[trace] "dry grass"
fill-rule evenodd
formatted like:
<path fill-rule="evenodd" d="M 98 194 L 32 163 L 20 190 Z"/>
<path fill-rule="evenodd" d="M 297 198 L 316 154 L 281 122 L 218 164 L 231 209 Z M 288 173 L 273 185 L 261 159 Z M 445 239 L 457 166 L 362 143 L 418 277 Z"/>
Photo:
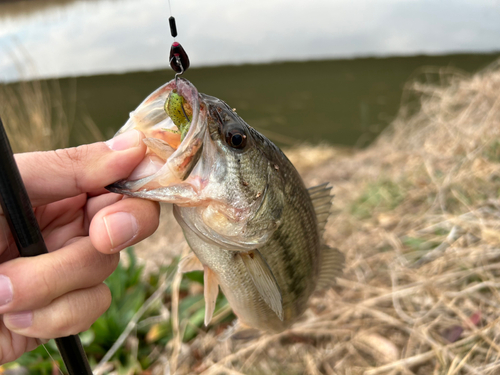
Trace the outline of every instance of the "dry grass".
<path fill-rule="evenodd" d="M 329 244 L 340 248 L 347 257 L 345 273 L 334 289 L 313 298 L 304 318 L 288 331 L 247 341 L 223 340 L 212 330 L 201 334 L 192 342 L 175 348 L 175 359 L 171 355 L 173 349 L 167 348 L 164 360 L 151 369 L 152 373 L 207 374 L 411 374 L 500 374 L 500 292 L 500 230 L 500 138 L 500 62 L 473 76 L 445 69 L 426 69 L 407 84 L 399 115 L 390 128 L 368 149 L 352 153 L 324 146 L 320 148 L 300 147 L 287 152 L 309 186 L 328 181 L 333 184 L 336 195 L 333 214 L 327 227 L 326 239 Z"/>
<path fill-rule="evenodd" d="M 24 82 L 14 85 L 0 86 L 0 101 L 2 105 L 0 109 L 0 114 L 10 140 L 14 152 L 23 152 L 47 150 L 66 147 L 69 141 L 70 126 L 67 125 L 71 123 L 62 107 L 60 95 L 50 94 L 51 91 L 58 92 L 58 86 L 53 82 L 50 88 L 49 83 L 40 81 Z"/>
<path fill-rule="evenodd" d="M 77 135 L 81 143 L 88 143 L 103 139 L 102 134 L 88 114 L 80 109 L 77 117 L 77 106 L 76 89 L 70 90 L 71 96 L 63 95 L 57 80 L 36 81 L 25 81 L 8 85 L 0 85 L 0 115 L 8 135 L 14 153 L 50 150 L 67 147 L 70 142 L 70 135 L 73 130 L 73 125 L 76 125 Z"/>

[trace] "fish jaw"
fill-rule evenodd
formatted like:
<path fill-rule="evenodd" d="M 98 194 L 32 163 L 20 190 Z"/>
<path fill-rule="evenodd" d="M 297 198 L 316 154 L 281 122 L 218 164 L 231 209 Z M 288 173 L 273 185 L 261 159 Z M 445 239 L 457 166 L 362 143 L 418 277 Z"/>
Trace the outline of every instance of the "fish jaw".
<path fill-rule="evenodd" d="M 201 155 L 204 135 L 206 131 L 206 115 L 200 105 L 200 98 L 197 90 L 189 81 L 181 78 L 171 81 L 162 86 L 149 95 L 130 115 L 129 119 L 116 135 L 132 129 L 138 130 L 144 133 L 146 137 L 144 141 L 148 147 L 147 159 L 154 159 L 154 165 L 158 166 L 163 159 L 164 165 L 155 170 L 151 167 L 152 163 L 145 161 L 139 165 L 138 169 L 132 172 L 131 178 L 114 187 L 115 192 L 120 187 L 127 190 L 136 191 L 143 189 L 154 189 L 182 183 L 189 175 Z M 173 120 L 169 116 L 165 109 L 165 105 L 172 91 L 179 95 L 188 103 L 191 110 L 190 114 L 191 122 L 188 130 L 184 129 L 184 139 L 181 143 L 181 134 Z M 134 180 L 134 176 L 142 177 Z M 146 172 L 151 172 L 148 176 Z"/>

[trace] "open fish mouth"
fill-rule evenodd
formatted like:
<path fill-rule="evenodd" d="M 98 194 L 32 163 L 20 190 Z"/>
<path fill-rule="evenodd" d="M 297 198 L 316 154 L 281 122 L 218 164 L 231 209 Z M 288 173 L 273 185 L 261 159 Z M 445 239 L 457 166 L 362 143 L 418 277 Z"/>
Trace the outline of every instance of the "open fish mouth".
<path fill-rule="evenodd" d="M 110 191 L 127 191 L 134 192 L 142 190 L 150 190 L 182 183 L 187 178 L 198 161 L 202 152 L 204 135 L 207 131 L 206 122 L 207 113 L 205 107 L 201 103 L 200 96 L 196 88 L 188 81 L 182 78 L 178 78 L 167 83 L 153 92 L 130 114 L 130 118 L 115 136 L 127 131 L 135 129 L 144 133 L 146 137 L 143 141 L 148 146 L 148 151 L 144 159 L 126 180 L 119 181 L 108 187 Z M 174 99 L 179 101 L 174 103 Z"/>

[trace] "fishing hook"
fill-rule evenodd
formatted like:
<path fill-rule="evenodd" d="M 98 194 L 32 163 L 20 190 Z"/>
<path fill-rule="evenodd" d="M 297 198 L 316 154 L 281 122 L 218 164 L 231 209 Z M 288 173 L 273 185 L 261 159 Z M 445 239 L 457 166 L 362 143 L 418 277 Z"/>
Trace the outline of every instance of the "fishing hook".
<path fill-rule="evenodd" d="M 182 75 L 184 72 L 184 68 L 182 64 L 180 56 L 176 55 L 174 55 L 176 65 L 180 68 L 180 72 L 176 72 L 175 77 L 175 81 L 176 87 L 178 82 L 178 77 Z M 184 114 L 185 114 L 184 110 L 182 107 Z M 186 117 L 187 119 L 187 116 Z"/>

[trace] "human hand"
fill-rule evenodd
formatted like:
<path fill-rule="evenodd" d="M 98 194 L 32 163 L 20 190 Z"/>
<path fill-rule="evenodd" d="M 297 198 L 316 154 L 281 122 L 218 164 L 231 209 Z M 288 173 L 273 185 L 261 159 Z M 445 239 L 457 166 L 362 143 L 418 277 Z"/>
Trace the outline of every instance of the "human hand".
<path fill-rule="evenodd" d="M 13 361 L 25 352 L 32 350 L 39 345 L 39 340 L 66 336 L 84 331 L 109 307 L 111 300 L 110 291 L 103 282 L 115 269 L 119 260 L 119 251 L 142 240 L 152 234 L 158 226 L 159 206 L 156 202 L 132 198 L 123 199 L 122 195 L 107 192 L 104 187 L 116 181 L 127 177 L 144 158 L 146 147 L 142 141 L 143 133 L 133 130 L 109 141 L 54 151 L 19 154 L 15 157 L 48 249 L 49 253 L 34 257 L 20 258 L 3 213 L 0 208 L 0 314 L 4 314 L 0 326 L 0 363 Z"/>

